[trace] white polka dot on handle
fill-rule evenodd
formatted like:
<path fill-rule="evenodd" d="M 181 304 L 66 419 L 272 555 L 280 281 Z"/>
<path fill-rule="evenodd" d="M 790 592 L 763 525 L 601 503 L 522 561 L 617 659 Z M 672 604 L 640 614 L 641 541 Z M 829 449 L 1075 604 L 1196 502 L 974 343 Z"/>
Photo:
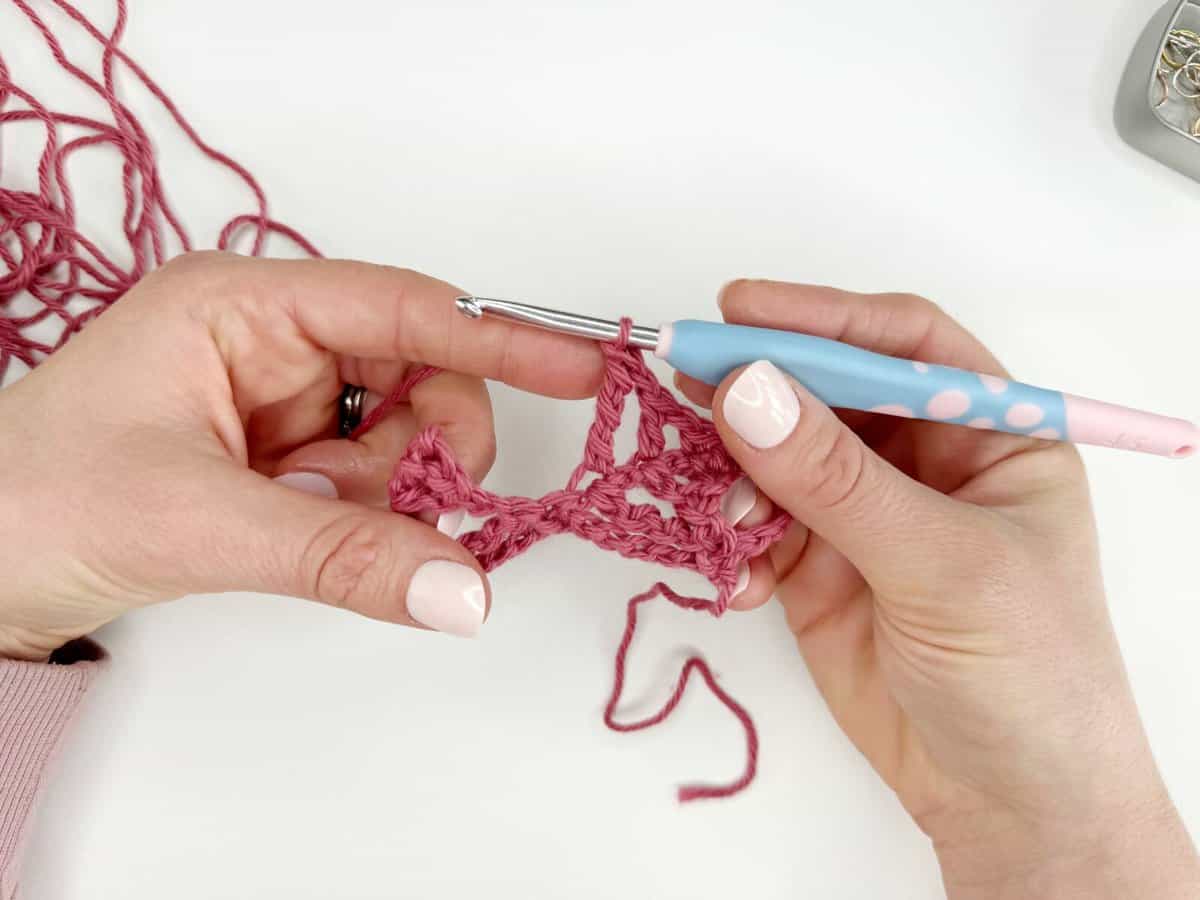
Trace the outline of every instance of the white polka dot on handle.
<path fill-rule="evenodd" d="M 1032 433 L 1030 437 L 1046 440 L 1057 440 L 1060 438 L 1060 434 L 1056 428 L 1044 428 Z"/>
<path fill-rule="evenodd" d="M 971 399 L 966 392 L 956 389 L 951 389 L 940 392 L 929 401 L 926 408 L 928 415 L 935 419 L 944 420 L 957 418 L 967 413 L 971 405 Z"/>
<path fill-rule="evenodd" d="M 926 363 L 918 361 L 913 361 L 913 366 L 916 371 L 921 374 L 928 374 L 930 371 L 930 366 Z"/>
<path fill-rule="evenodd" d="M 873 407 L 870 412 L 898 417 L 909 418 L 915 418 L 915 414 L 913 410 L 906 406 L 898 404 L 890 404 Z"/>
<path fill-rule="evenodd" d="M 990 430 L 995 428 L 995 422 L 993 419 L 984 417 L 974 419 L 967 423 L 968 427 L 983 430 Z"/>
<path fill-rule="evenodd" d="M 990 375 L 980 373 L 979 377 L 985 388 L 992 394 L 1000 394 L 1006 391 L 1009 383 L 1005 379 Z"/>
<path fill-rule="evenodd" d="M 1030 403 L 1019 403 L 1013 405 L 1006 414 L 1005 420 L 1008 425 L 1015 428 L 1031 428 L 1038 425 L 1045 417 L 1045 412 L 1040 406 Z"/>

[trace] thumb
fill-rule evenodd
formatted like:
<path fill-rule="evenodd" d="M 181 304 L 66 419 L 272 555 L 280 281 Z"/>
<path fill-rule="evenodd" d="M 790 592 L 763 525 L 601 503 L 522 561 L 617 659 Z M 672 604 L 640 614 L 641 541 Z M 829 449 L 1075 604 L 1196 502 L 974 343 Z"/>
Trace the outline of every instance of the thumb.
<path fill-rule="evenodd" d="M 963 505 L 913 480 L 877 455 L 819 399 L 769 362 L 761 360 L 730 375 L 717 390 L 713 405 L 715 422 L 728 450 L 755 484 L 781 508 L 832 544 L 873 584 L 898 584 L 897 579 L 927 581 L 931 559 L 935 562 L 941 552 L 929 553 L 929 548 L 942 548 L 959 530 L 955 525 L 965 513 Z"/>
<path fill-rule="evenodd" d="M 386 621 L 419 626 L 464 637 L 475 636 L 487 615 L 489 590 L 479 564 L 465 548 L 436 529 L 408 517 L 336 499 L 336 488 L 329 479 L 314 473 L 290 473 L 272 481 L 243 469 L 244 482 L 233 486 L 221 528 L 229 537 L 214 565 L 224 570 L 225 589 L 248 589 L 312 599 Z"/>

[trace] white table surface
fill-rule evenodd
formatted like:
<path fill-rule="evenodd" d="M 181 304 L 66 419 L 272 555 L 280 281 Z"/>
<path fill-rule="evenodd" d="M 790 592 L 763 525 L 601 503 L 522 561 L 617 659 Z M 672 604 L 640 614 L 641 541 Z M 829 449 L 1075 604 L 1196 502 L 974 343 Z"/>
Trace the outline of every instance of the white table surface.
<path fill-rule="evenodd" d="M 1123 146 L 1111 124 L 1111 103 L 1129 48 L 1158 5 L 1152 0 L 674 3 L 313 2 L 309 0 L 133 0 L 127 46 L 161 81 L 205 134 L 260 175 L 278 216 L 302 229 L 328 253 L 418 267 L 480 292 L 654 322 L 709 314 L 722 281 L 742 274 L 930 295 L 976 330 L 1024 380 L 1196 417 L 1200 187 Z M 391 627 L 299 601 L 249 595 L 198 597 L 128 616 L 99 635 L 115 662 L 88 702 L 50 784 L 29 848 L 25 895 L 32 900 L 232 898 L 937 898 L 942 889 L 929 846 L 829 719 L 773 607 L 720 621 L 659 609 L 649 613 L 632 661 L 630 695 L 646 710 L 663 696 L 686 647 L 700 647 L 761 727 L 761 775 L 751 791 L 731 802 L 676 806 L 676 783 L 732 776 L 742 764 L 742 733 L 713 699 L 694 689 L 671 724 L 634 737 L 609 734 L 599 721 L 626 599 L 661 573 L 564 538 L 545 543 L 496 574 L 494 616 L 474 644 Z M 1200 653 L 1196 559 L 1200 464 L 1088 450 L 1114 619 L 1159 762 L 1193 832 L 1200 832 Z M 591 406 L 525 397 L 496 389 L 501 456 L 489 484 L 506 492 L 539 492 L 560 484 L 577 458 Z M 250 209 L 233 181 L 197 160 L 140 93 L 128 97 L 158 131 L 171 194 L 204 245 L 227 216 Z M 67 97 L 40 47 L 3 4 L 0 44 L 14 74 L 50 100 Z M 97 234 L 111 233 L 117 196 L 111 168 L 82 161 L 83 215 Z M 33 137 L 6 145 L 6 180 Z M 110 0 L 84 0 L 83 8 L 107 19 Z"/>

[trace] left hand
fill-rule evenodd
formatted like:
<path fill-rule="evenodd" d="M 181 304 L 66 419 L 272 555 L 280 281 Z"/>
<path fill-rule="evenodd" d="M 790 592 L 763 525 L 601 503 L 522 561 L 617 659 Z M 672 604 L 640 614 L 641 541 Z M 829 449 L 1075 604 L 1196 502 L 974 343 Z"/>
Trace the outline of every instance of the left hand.
<path fill-rule="evenodd" d="M 385 486 L 393 464 L 416 431 L 436 424 L 470 473 L 481 478 L 494 460 L 494 435 L 485 377 L 554 397 L 583 398 L 594 392 L 602 375 L 602 356 L 592 343 L 487 319 L 470 323 L 454 309 L 455 287 L 413 272 L 359 263 L 331 261 L 269 261 L 205 252 L 181 257 L 149 276 L 39 368 L 0 394 L 0 642 L 0 657 L 42 660 L 65 642 L 90 632 L 130 608 L 190 593 L 248 590 L 312 598 L 383 620 L 469 634 L 479 626 L 488 604 L 486 582 L 476 561 L 461 546 L 429 525 L 388 511 Z M 423 383 L 360 442 L 336 439 L 336 403 L 344 382 L 364 385 L 377 396 L 388 394 L 414 362 L 448 369 Z M 300 471 L 325 491 L 321 497 L 272 482 L 272 477 Z"/>

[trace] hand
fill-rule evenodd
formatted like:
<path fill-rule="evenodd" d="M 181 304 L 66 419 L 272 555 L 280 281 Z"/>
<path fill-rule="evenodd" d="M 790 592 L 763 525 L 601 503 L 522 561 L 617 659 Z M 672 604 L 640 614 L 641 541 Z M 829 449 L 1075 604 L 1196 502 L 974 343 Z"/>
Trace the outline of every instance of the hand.
<path fill-rule="evenodd" d="M 0 573 L 0 656 L 37 660 L 131 608 L 189 593 L 245 589 L 311 598 L 391 622 L 472 634 L 487 612 L 487 583 L 470 553 L 434 527 L 387 511 L 386 484 L 395 461 L 415 431 L 436 424 L 470 473 L 481 478 L 493 462 L 494 434 L 484 376 L 553 396 L 579 398 L 593 394 L 602 374 L 602 356 L 592 343 L 487 319 L 470 323 L 455 311 L 453 286 L 412 272 L 351 262 L 256 260 L 221 254 L 195 254 L 179 258 L 147 278 L 34 372 L 0 393 Z M 365 385 L 378 400 L 400 382 L 410 363 L 429 363 L 449 370 L 426 381 L 359 442 L 335 439 L 336 402 L 344 382 Z"/>
<path fill-rule="evenodd" d="M 813 677 L 839 724 L 933 840 L 951 897 L 1179 897 L 1200 895 L 1196 854 L 1158 776 L 1135 706 L 1106 608 L 1084 468 L 1073 446 L 959 427 L 847 412 L 839 416 L 767 362 L 731 374 L 716 392 L 684 377 L 679 386 L 697 402 L 711 404 L 722 439 L 759 488 L 797 520 L 770 556 L 780 601 Z M 982 344 L 930 302 L 907 295 L 868 296 L 799 285 L 740 281 L 722 292 L 722 314 L 732 323 L 794 330 L 844 341 L 890 355 L 1009 377 Z"/>

